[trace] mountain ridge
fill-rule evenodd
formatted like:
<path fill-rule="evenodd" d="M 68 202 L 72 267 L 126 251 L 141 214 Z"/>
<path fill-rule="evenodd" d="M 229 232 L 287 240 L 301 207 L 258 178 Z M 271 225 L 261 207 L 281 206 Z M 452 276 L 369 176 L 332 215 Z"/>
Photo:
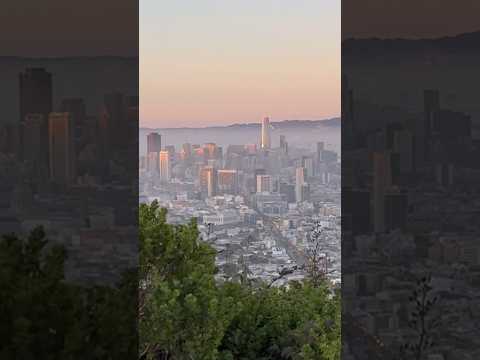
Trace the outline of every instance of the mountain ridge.
<path fill-rule="evenodd" d="M 376 37 L 366 38 L 349 38 L 342 41 L 342 55 L 362 55 L 388 51 L 390 54 L 397 53 L 406 53 L 431 51 L 435 51 L 449 53 L 480 53 L 480 30 L 478 31 L 459 34 L 452 36 L 446 36 L 434 38 L 413 39 L 411 38 L 380 38 Z"/>
<path fill-rule="evenodd" d="M 274 127 L 281 128 L 294 127 L 292 126 L 301 127 L 316 127 L 320 126 L 335 127 L 341 127 L 341 122 L 340 117 L 336 117 L 319 120 L 283 120 L 269 123 Z M 238 123 L 227 125 L 220 125 L 200 127 L 180 127 L 174 128 L 159 127 L 157 128 L 140 126 L 140 131 L 157 130 L 169 130 L 173 129 L 178 130 L 203 130 L 241 128 L 260 128 L 262 123 L 254 123 Z"/>

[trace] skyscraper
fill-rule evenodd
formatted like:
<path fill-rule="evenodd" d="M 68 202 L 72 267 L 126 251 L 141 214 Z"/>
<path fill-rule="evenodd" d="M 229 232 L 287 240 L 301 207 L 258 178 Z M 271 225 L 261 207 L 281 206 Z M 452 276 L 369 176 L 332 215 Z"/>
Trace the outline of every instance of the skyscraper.
<path fill-rule="evenodd" d="M 28 114 L 42 114 L 46 120 L 49 114 L 52 110 L 53 105 L 52 94 L 52 74 L 41 68 L 27 68 L 24 73 L 19 73 L 20 107 L 20 122 L 25 121 L 25 116 Z"/>
<path fill-rule="evenodd" d="M 161 135 L 155 132 L 154 132 L 147 134 L 147 154 L 150 153 L 154 152 L 159 153 L 161 150 Z"/>
<path fill-rule="evenodd" d="M 210 160 L 211 159 L 215 159 L 218 157 L 219 151 L 219 150 L 216 144 L 214 143 L 205 143 L 203 147 L 204 155 L 206 161 Z"/>
<path fill-rule="evenodd" d="M 159 154 L 161 150 L 161 135 L 157 133 L 149 133 L 147 136 L 147 167 L 149 171 L 154 172 L 158 171 L 159 167 Z"/>
<path fill-rule="evenodd" d="M 218 188 L 220 192 L 231 194 L 236 194 L 238 191 L 238 174 L 237 170 L 227 169 L 218 170 Z"/>
<path fill-rule="evenodd" d="M 84 141 L 84 133 L 86 133 L 85 124 L 86 116 L 86 106 L 84 100 L 81 98 L 66 98 L 62 100 L 60 111 L 62 112 L 66 112 L 70 113 L 73 122 L 76 153 L 78 154 L 81 150 Z"/>
<path fill-rule="evenodd" d="M 46 121 L 43 114 L 26 114 L 23 124 L 23 159 L 39 166 L 47 168 L 48 160 L 45 156 L 48 152 L 48 143 L 43 136 L 43 131 Z"/>
<path fill-rule="evenodd" d="M 150 173 L 158 175 L 159 171 L 159 152 L 149 152 L 146 158 L 146 165 L 147 169 Z"/>
<path fill-rule="evenodd" d="M 19 100 L 20 124 L 24 123 L 27 114 L 39 114 L 43 116 L 44 120 L 40 135 L 42 139 L 41 143 L 48 143 L 48 125 L 47 120 L 49 115 L 53 108 L 52 74 L 41 68 L 27 68 L 24 72 L 19 74 L 19 87 L 20 95 Z M 19 157 L 23 157 L 22 151 L 24 148 L 23 132 L 19 131 Z M 48 147 L 44 155 L 45 161 L 48 161 Z"/>
<path fill-rule="evenodd" d="M 170 153 L 167 151 L 160 151 L 158 156 L 159 162 L 159 167 L 160 181 L 164 183 L 168 183 L 170 181 L 171 175 L 171 170 Z"/>
<path fill-rule="evenodd" d="M 190 143 L 184 143 L 182 146 L 182 148 L 180 154 L 182 160 L 187 161 L 185 160 L 190 160 L 192 155 L 192 147 Z"/>
<path fill-rule="evenodd" d="M 265 117 L 262 122 L 261 135 L 261 148 L 264 149 L 269 149 L 271 148 L 270 129 L 270 125 L 269 118 Z"/>
<path fill-rule="evenodd" d="M 323 160 L 323 152 L 325 149 L 324 142 L 317 142 L 316 147 L 316 153 L 317 161 L 319 162 Z"/>
<path fill-rule="evenodd" d="M 288 154 L 288 143 L 287 143 L 285 135 L 280 135 L 280 139 L 279 146 L 282 151 L 284 154 Z"/>
<path fill-rule="evenodd" d="M 382 153 L 378 152 L 374 153 L 373 162 L 373 199 L 374 231 L 377 232 L 385 232 L 385 193 L 390 189 L 391 181 L 390 152 L 384 152 Z"/>
<path fill-rule="evenodd" d="M 205 166 L 200 169 L 200 187 L 202 192 L 205 196 L 210 197 L 215 196 L 217 191 L 217 173 L 216 169 L 212 166 Z"/>
<path fill-rule="evenodd" d="M 49 147 L 50 169 L 50 179 L 56 183 L 63 184 L 69 184 L 73 182 L 76 176 L 74 140 L 74 133 L 73 122 L 70 114 L 65 112 L 66 113 L 50 113 L 48 123 L 49 131 Z"/>
<path fill-rule="evenodd" d="M 110 136 L 109 141 L 109 146 L 115 149 L 123 148 L 127 142 L 129 135 L 129 127 L 127 121 L 127 112 L 128 106 L 127 99 L 122 92 L 112 92 L 104 96 L 104 109 L 107 119 L 107 131 L 115 133 L 115 136 Z"/>
<path fill-rule="evenodd" d="M 309 180 L 309 178 L 314 176 L 314 162 L 312 157 L 304 156 L 302 158 L 302 166 L 305 170 L 305 174 L 304 175 L 308 182 Z"/>
<path fill-rule="evenodd" d="M 298 167 L 297 169 L 296 167 L 295 196 L 296 202 L 298 203 L 303 201 L 303 189 L 305 182 L 304 168 L 302 167 Z"/>
<path fill-rule="evenodd" d="M 257 175 L 256 178 L 257 183 L 256 190 L 257 188 L 257 193 L 261 193 L 266 192 L 271 193 L 273 189 L 272 179 L 270 175 Z"/>

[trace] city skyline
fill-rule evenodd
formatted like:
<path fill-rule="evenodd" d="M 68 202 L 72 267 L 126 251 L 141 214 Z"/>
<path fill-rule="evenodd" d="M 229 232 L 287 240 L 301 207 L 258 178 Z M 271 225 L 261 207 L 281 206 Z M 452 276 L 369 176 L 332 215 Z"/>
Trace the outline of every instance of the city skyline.
<path fill-rule="evenodd" d="M 164 4 L 160 7 L 157 2 L 143 1 L 140 8 L 140 90 L 141 94 L 140 117 L 140 127 L 171 127 L 221 125 L 228 123 L 254 122 L 268 114 L 272 119 L 315 119 L 336 117 L 340 112 L 340 42 L 340 2 L 330 1 L 320 4 L 307 0 L 294 4 L 282 0 L 261 2 L 245 1 L 226 4 L 212 0 L 204 2 L 200 5 L 190 1 L 180 4 Z"/>

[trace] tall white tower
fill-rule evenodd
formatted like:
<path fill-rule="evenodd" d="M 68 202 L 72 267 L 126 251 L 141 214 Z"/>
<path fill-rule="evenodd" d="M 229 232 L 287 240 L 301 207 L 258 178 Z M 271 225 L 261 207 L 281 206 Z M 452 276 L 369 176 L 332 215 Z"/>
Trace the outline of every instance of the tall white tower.
<path fill-rule="evenodd" d="M 270 134 L 270 127 L 269 118 L 265 117 L 262 122 L 261 135 L 261 148 L 264 149 L 270 149 L 271 147 Z"/>

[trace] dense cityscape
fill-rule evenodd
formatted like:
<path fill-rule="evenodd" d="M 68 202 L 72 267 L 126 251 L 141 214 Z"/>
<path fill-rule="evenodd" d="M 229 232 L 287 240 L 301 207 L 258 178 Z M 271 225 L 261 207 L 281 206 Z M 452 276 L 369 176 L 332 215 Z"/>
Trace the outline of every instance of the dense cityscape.
<path fill-rule="evenodd" d="M 0 124 L 0 233 L 5 234 L 16 233 L 24 236 L 37 226 L 42 226 L 51 242 L 65 247 L 69 255 L 65 268 L 67 279 L 74 282 L 101 283 L 112 283 L 118 280 L 119 274 L 126 269 L 135 265 L 138 249 L 136 223 L 137 189 L 135 160 L 138 150 L 137 139 L 128 134 L 138 129 L 138 96 L 129 96 L 119 91 L 111 90 L 100 95 L 92 95 L 90 74 L 84 80 L 72 81 L 70 77 L 62 77 L 44 67 L 28 67 L 16 75 L 17 84 L 9 92 L 19 91 L 10 96 L 19 104 L 17 118 Z M 70 60 L 58 60 L 64 70 L 75 66 L 86 68 L 102 68 L 110 64 L 101 60 Z M 18 67 L 33 60 L 21 59 L 9 66 Z M 111 89 L 112 85 L 99 80 L 96 87 Z M 87 89 L 79 95 L 76 86 Z M 122 62 L 111 61 L 119 67 L 123 66 Z"/>
<path fill-rule="evenodd" d="M 171 144 L 165 144 L 161 133 L 151 131 L 146 137 L 147 151 L 140 155 L 140 202 L 148 203 L 156 199 L 161 206 L 168 209 L 168 222 L 182 224 L 196 217 L 202 239 L 213 245 L 217 252 L 218 277 L 229 279 L 246 274 L 249 278 L 275 281 L 283 269 L 297 269 L 275 283 L 276 285 L 292 279 L 301 279 L 304 274 L 302 267 L 313 246 L 317 245 L 321 252 L 320 257 L 327 276 L 336 284 L 340 281 L 340 166 L 337 152 L 326 148 L 324 141 L 294 147 L 288 143 L 288 134 L 282 134 L 273 140 L 271 120 L 267 117 L 262 120 L 258 136 L 260 141 L 247 144 L 230 144 L 225 148 L 215 143 L 196 144 L 184 143 L 179 148 Z M 311 239 L 316 230 L 320 234 Z"/>
<path fill-rule="evenodd" d="M 479 176 L 478 158 L 480 147 L 477 133 L 479 112 L 468 85 L 473 72 L 463 56 L 471 54 L 468 44 L 456 52 L 450 52 L 451 47 L 461 44 L 466 35 L 460 35 L 449 40 L 433 39 L 434 49 L 426 55 L 421 45 L 430 40 L 394 41 L 387 46 L 385 41 L 356 40 L 346 43 L 344 50 L 350 57 L 345 62 L 345 74 L 342 85 L 342 291 L 344 329 L 343 359 L 398 359 L 398 351 L 406 346 L 419 347 L 427 359 L 476 359 L 480 357 L 478 336 L 479 312 L 478 302 L 479 268 L 478 222 L 476 218 L 479 210 L 478 192 Z M 372 80 L 364 66 L 371 58 L 364 50 L 368 48 L 384 60 L 375 70 L 386 75 L 381 79 Z M 445 78 L 443 64 L 461 63 L 451 75 L 459 79 L 458 85 Z M 399 57 L 408 64 L 408 71 L 399 76 Z"/>

